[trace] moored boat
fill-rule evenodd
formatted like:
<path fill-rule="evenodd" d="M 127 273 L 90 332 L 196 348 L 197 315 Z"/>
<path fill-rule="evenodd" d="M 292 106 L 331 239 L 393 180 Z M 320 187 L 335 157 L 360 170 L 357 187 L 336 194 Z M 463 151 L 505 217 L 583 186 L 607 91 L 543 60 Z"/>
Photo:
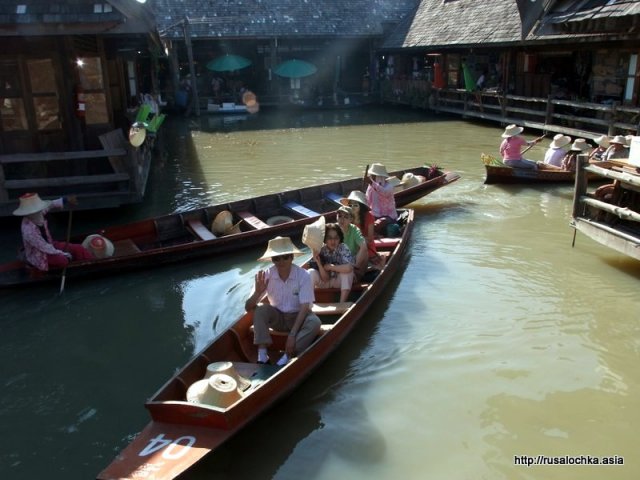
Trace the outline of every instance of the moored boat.
<path fill-rule="evenodd" d="M 335 201 L 335 196 L 346 196 L 353 190 L 362 189 L 363 178 L 353 178 L 345 180 L 250 198 L 147 219 L 123 225 L 114 226 L 72 237 L 71 242 L 80 243 L 90 234 L 100 234 L 114 244 L 113 256 L 86 261 L 70 263 L 66 269 L 66 278 L 117 273 L 127 270 L 147 268 L 204 256 L 227 253 L 247 247 L 259 245 L 277 235 L 294 237 L 301 234 L 305 225 L 314 221 L 322 214 L 332 218 L 338 206 Z M 411 173 L 416 177 L 424 177 L 424 181 L 395 193 L 396 205 L 402 207 L 430 193 L 459 179 L 459 175 L 432 167 L 421 166 L 389 173 L 400 178 L 407 173 Z M 48 282 L 60 282 L 60 271 L 42 272 L 30 267 L 21 260 L 0 265 L 0 288 Z M 236 228 L 229 232 L 214 233 L 211 228 L 217 216 L 224 211 L 231 212 L 230 218 Z"/>
<path fill-rule="evenodd" d="M 336 303 L 340 294 L 338 289 L 316 289 L 314 310 L 322 320 L 322 328 L 317 338 L 308 348 L 283 367 L 258 364 L 252 329 L 253 311 L 245 314 L 194 357 L 145 403 L 152 420 L 97 478 L 101 480 L 128 479 L 166 480 L 175 478 L 208 453 L 222 444 L 270 407 L 293 390 L 322 363 L 365 315 L 369 307 L 381 293 L 401 266 L 413 226 L 413 210 L 407 210 L 401 217 L 401 237 L 378 242 L 378 251 L 388 257 L 385 266 L 369 283 L 354 283 L 348 302 Z M 187 401 L 187 393 L 193 385 L 203 379 L 212 366 L 227 365 L 240 375 L 246 388 L 243 392 L 233 390 L 233 400 L 195 403 Z M 273 331 L 270 358 L 280 358 L 287 336 Z"/>

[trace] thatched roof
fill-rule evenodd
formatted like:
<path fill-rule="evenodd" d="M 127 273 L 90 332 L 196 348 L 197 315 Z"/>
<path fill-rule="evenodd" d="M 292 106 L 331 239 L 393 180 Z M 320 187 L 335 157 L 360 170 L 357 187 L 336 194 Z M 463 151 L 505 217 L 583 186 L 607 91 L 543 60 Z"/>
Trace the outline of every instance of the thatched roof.
<path fill-rule="evenodd" d="M 386 24 L 396 24 L 405 15 L 415 7 L 419 0 L 153 0 L 153 7 L 161 34 L 166 37 L 177 38 L 183 34 L 180 25 L 186 16 L 189 21 L 192 38 L 220 38 L 231 39 L 281 37 L 358 37 L 382 35 Z"/>

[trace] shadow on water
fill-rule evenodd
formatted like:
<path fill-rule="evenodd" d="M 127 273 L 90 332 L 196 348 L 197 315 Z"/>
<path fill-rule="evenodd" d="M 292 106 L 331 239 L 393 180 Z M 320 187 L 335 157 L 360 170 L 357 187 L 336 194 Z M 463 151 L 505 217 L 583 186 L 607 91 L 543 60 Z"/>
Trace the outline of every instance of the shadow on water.
<path fill-rule="evenodd" d="M 242 431 L 181 476 L 181 480 L 219 479 L 254 480 L 277 478 L 313 478 L 313 472 L 319 472 L 330 456 L 334 455 L 349 463 L 367 465 L 373 465 L 385 455 L 386 447 L 382 433 L 374 426 L 363 403 L 364 392 L 372 378 L 364 378 L 355 372 L 370 356 L 367 352 L 380 329 L 408 262 L 406 259 L 384 292 L 346 339 L 326 361 L 292 394 L 262 415 Z M 348 392 L 355 382 L 358 394 L 353 395 Z"/>

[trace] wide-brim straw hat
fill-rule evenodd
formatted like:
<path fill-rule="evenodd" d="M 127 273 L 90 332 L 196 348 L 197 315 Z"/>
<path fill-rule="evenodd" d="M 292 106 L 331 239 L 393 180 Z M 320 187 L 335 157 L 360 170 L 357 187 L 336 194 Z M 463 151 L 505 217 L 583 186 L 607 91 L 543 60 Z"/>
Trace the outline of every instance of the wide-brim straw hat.
<path fill-rule="evenodd" d="M 221 362 L 215 362 L 208 365 L 206 369 L 204 379 L 208 379 L 216 374 L 223 374 L 228 375 L 236 381 L 239 389 L 243 391 L 247 390 L 251 385 L 251 381 L 248 379 L 240 375 L 231 361 L 223 361 Z"/>
<path fill-rule="evenodd" d="M 229 375 L 217 373 L 206 379 L 199 380 L 193 383 L 188 389 L 186 395 L 187 402 L 207 405 L 222 408 L 227 408 L 242 398 L 242 394 L 235 379 Z"/>
<path fill-rule="evenodd" d="M 283 215 L 278 215 L 270 217 L 266 220 L 267 225 L 273 226 L 281 224 L 293 222 L 294 220 L 292 217 Z"/>
<path fill-rule="evenodd" d="M 630 147 L 634 137 L 634 135 L 627 135 L 625 136 L 626 144 L 624 144 L 628 147 Z"/>
<path fill-rule="evenodd" d="M 387 178 L 387 183 L 391 185 L 391 186 L 395 188 L 399 187 L 403 187 L 402 181 L 397 177 L 396 176 L 392 176 L 392 177 Z"/>
<path fill-rule="evenodd" d="M 574 141 L 572 145 L 570 150 L 576 152 L 583 152 L 590 149 L 589 145 L 587 144 L 585 139 L 579 138 Z"/>
<path fill-rule="evenodd" d="M 594 140 L 595 143 L 601 147 L 605 148 L 609 148 L 610 142 L 609 137 L 605 135 L 597 136 Z"/>
<path fill-rule="evenodd" d="M 37 193 L 25 193 L 19 197 L 19 207 L 13 211 L 13 215 L 18 216 L 26 216 L 35 213 L 39 212 L 49 207 L 51 202 L 42 200 Z"/>
<path fill-rule="evenodd" d="M 112 242 L 107 238 L 101 235 L 93 234 L 86 237 L 82 243 L 83 247 L 88 250 L 97 258 L 105 258 L 113 256 L 115 248 Z"/>
<path fill-rule="evenodd" d="M 611 144 L 616 144 L 627 145 L 627 142 L 625 137 L 621 135 L 615 135 L 610 141 Z"/>
<path fill-rule="evenodd" d="M 383 177 L 389 177 L 389 175 L 384 165 L 380 163 L 372 163 L 367 172 L 368 175 L 371 175 Z"/>
<path fill-rule="evenodd" d="M 570 144 L 571 142 L 571 137 L 564 135 L 560 134 L 555 136 L 554 136 L 553 140 L 550 144 L 550 148 L 554 149 L 558 149 Z"/>
<path fill-rule="evenodd" d="M 359 203 L 365 206 L 368 206 L 366 195 L 362 192 L 358 190 L 355 190 L 350 193 L 348 197 L 340 199 L 340 204 L 348 206 L 350 202 L 354 201 Z"/>
<path fill-rule="evenodd" d="M 326 222 L 324 216 L 320 216 L 319 219 L 312 223 L 305 226 L 302 235 L 302 242 L 306 245 L 313 251 L 318 251 L 322 248 L 324 241 Z"/>
<path fill-rule="evenodd" d="M 501 136 L 503 137 L 501 138 L 509 138 L 517 135 L 523 132 L 524 128 L 516 125 L 515 124 L 511 124 L 506 127 L 505 130 Z"/>
<path fill-rule="evenodd" d="M 283 237 L 279 236 L 270 240 L 264 254 L 257 261 L 267 261 L 276 256 L 292 254 L 295 256 L 299 256 L 304 253 L 297 249 L 289 237 Z"/>
<path fill-rule="evenodd" d="M 240 225 L 241 221 L 240 221 L 234 225 L 233 222 L 233 214 L 227 210 L 223 210 L 217 214 L 212 223 L 211 227 L 211 231 L 216 235 L 221 236 L 240 233 L 241 232 Z"/>
<path fill-rule="evenodd" d="M 402 180 L 402 184 L 403 184 L 405 188 L 410 188 L 419 184 L 423 181 L 424 177 L 417 176 L 410 172 L 407 172 L 403 175 Z"/>
<path fill-rule="evenodd" d="M 129 131 L 129 143 L 135 147 L 139 147 L 144 141 L 146 137 L 146 129 L 144 125 L 140 123 L 136 122 L 131 127 Z"/>

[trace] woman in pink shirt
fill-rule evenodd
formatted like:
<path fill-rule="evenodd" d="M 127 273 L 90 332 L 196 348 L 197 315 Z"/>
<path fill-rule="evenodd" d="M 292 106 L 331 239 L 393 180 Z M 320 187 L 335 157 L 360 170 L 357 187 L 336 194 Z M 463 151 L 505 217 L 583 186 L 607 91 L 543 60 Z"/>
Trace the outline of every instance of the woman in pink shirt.
<path fill-rule="evenodd" d="M 375 232 L 384 235 L 386 231 L 386 225 L 395 223 L 398 217 L 395 204 L 394 187 L 388 181 L 389 176 L 384 165 L 379 163 L 373 163 L 367 171 L 369 184 L 366 191 L 366 199 L 370 208 L 371 213 L 375 220 L 374 226 Z"/>
<path fill-rule="evenodd" d="M 533 145 L 539 142 L 544 137 L 540 137 L 529 142 L 519 135 L 524 129 L 513 124 L 506 127 L 505 132 L 501 135 L 503 140 L 500 146 L 500 151 L 504 164 L 514 168 L 537 169 L 537 163 L 533 161 L 522 158 L 522 147 Z"/>

